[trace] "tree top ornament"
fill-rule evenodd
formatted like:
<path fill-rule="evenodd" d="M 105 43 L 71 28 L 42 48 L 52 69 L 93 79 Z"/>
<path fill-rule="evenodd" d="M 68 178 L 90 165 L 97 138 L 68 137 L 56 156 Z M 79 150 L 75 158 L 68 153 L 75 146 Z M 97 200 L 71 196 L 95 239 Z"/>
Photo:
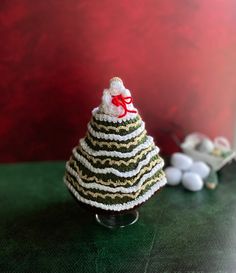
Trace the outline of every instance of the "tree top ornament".
<path fill-rule="evenodd" d="M 102 102 L 100 109 L 104 114 L 107 114 L 116 117 L 121 118 L 126 116 L 130 113 L 137 113 L 137 109 L 134 109 L 133 102 L 130 91 L 127 89 L 125 87 L 122 80 L 118 77 L 113 77 L 110 81 L 110 85 L 109 89 L 105 89 L 103 93 Z"/>

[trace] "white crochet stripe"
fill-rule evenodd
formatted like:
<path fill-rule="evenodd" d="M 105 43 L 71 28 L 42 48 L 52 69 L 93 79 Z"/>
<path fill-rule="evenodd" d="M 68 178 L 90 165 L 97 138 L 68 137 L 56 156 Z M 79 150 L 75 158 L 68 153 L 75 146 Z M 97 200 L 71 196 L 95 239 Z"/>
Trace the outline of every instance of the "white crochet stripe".
<path fill-rule="evenodd" d="M 146 192 L 144 194 L 133 200 L 122 204 L 112 204 L 112 205 L 101 203 L 87 199 L 81 196 L 75 189 L 66 179 L 64 176 L 64 182 L 68 188 L 74 195 L 78 200 L 89 205 L 105 210 L 119 211 L 131 209 L 136 206 L 141 204 L 148 200 L 156 191 L 165 185 L 167 181 L 165 177 L 155 184 Z"/>
<path fill-rule="evenodd" d="M 147 140 L 143 143 L 136 147 L 133 151 L 129 152 L 125 152 L 111 151 L 102 150 L 96 151 L 90 148 L 84 139 L 80 139 L 80 144 L 84 151 L 91 155 L 95 157 L 100 156 L 112 157 L 125 158 L 130 158 L 134 157 L 137 153 L 144 149 L 148 148 L 150 146 L 154 143 L 153 139 L 151 136 L 147 136 Z M 158 152 L 159 154 L 159 149 L 157 146 Z"/>
<path fill-rule="evenodd" d="M 144 131 L 145 127 L 145 122 L 144 124 L 143 120 L 140 126 L 140 127 L 131 133 L 125 135 L 111 134 L 107 134 L 102 132 L 98 132 L 93 129 L 90 123 L 88 125 L 88 130 L 90 134 L 94 137 L 98 138 L 99 139 L 111 140 L 120 141 L 126 141 L 136 137 L 142 133 Z"/>
<path fill-rule="evenodd" d="M 66 170 L 67 170 L 69 174 L 76 178 L 77 182 L 83 187 L 87 189 L 97 189 L 103 191 L 111 192 L 114 193 L 118 192 L 125 193 L 130 193 L 138 191 L 145 181 L 149 179 L 156 173 L 163 168 L 164 164 L 164 163 L 163 159 L 162 162 L 158 164 L 149 172 L 144 175 L 143 176 L 140 180 L 137 185 L 129 187 L 130 188 L 120 187 L 115 187 L 117 188 L 102 185 L 97 183 L 86 183 L 82 181 L 78 174 L 74 169 L 70 167 L 68 161 L 66 165 Z"/>
<path fill-rule="evenodd" d="M 133 109 L 137 111 L 137 113 L 128 113 L 125 117 L 121 118 L 115 117 L 105 114 L 99 113 L 99 108 L 95 108 L 94 110 L 93 108 L 92 114 L 96 120 L 103 121 L 107 122 L 105 121 L 116 123 L 120 123 L 133 119 L 138 116 L 138 112 L 136 108 Z"/>
<path fill-rule="evenodd" d="M 158 154 L 158 150 L 156 147 L 150 152 L 149 152 L 144 160 L 139 162 L 138 167 L 134 170 L 126 172 L 121 172 L 116 169 L 110 167 L 108 168 L 96 168 L 92 166 L 90 162 L 77 152 L 76 148 L 73 149 L 73 154 L 78 161 L 80 162 L 88 169 L 92 172 L 96 174 L 105 174 L 112 173 L 117 176 L 126 178 L 135 176 L 141 169 L 144 166 L 148 164 L 152 157 Z"/>

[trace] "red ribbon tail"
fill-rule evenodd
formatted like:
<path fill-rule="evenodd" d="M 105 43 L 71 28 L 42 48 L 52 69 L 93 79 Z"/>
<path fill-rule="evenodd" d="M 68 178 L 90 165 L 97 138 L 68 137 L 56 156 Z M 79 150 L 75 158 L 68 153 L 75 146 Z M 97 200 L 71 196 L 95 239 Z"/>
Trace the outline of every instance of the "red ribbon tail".
<path fill-rule="evenodd" d="M 118 116 L 118 118 L 121 118 L 125 116 L 126 114 L 126 112 L 122 113 L 124 114 Z"/>
<path fill-rule="evenodd" d="M 133 113 L 137 113 L 137 111 L 135 110 L 127 110 L 128 112 Z"/>
<path fill-rule="evenodd" d="M 137 113 L 137 111 L 135 110 L 131 110 L 127 109 L 126 103 L 127 104 L 131 104 L 133 100 L 132 101 L 132 97 L 122 97 L 122 95 L 117 95 L 112 98 L 112 103 L 118 107 L 119 106 L 121 106 L 124 110 L 123 114 L 119 115 L 118 118 L 120 118 L 124 117 L 127 113 L 127 112 L 132 113 Z"/>

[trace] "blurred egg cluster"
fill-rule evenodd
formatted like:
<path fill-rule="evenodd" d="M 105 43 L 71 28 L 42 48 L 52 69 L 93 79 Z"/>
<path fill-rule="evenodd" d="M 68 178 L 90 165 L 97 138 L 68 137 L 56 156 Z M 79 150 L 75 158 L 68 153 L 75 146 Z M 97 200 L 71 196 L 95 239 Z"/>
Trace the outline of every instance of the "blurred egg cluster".
<path fill-rule="evenodd" d="M 171 186 L 175 186 L 181 183 L 184 188 L 190 191 L 199 191 L 206 185 L 208 188 L 213 189 L 216 187 L 218 181 L 217 179 L 213 179 L 212 174 L 213 170 L 203 161 L 195 161 L 189 156 L 183 153 L 174 153 L 171 157 L 170 161 L 171 165 L 165 169 L 166 179 L 167 177 L 167 184 Z"/>

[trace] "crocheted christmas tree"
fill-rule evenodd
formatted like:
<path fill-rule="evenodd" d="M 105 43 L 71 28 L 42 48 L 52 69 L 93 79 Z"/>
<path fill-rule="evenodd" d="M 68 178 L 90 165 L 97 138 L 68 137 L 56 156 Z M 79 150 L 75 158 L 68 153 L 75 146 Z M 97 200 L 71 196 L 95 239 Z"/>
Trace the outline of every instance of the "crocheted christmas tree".
<path fill-rule="evenodd" d="M 165 185 L 166 179 L 163 170 L 164 161 L 159 155 L 159 148 L 156 146 L 152 137 L 147 135 L 144 124 L 137 110 L 133 105 L 133 101 L 129 90 L 125 88 L 121 79 L 116 77 L 111 79 L 109 89 L 104 89 L 101 105 L 93 110 L 91 120 L 88 124 L 88 130 L 86 135 L 73 150 L 71 158 L 66 164 L 66 173 L 64 178 L 64 182 L 75 197 L 81 202 L 100 209 L 111 211 L 119 211 L 128 210 L 141 204 L 151 197 L 159 188 Z"/>

